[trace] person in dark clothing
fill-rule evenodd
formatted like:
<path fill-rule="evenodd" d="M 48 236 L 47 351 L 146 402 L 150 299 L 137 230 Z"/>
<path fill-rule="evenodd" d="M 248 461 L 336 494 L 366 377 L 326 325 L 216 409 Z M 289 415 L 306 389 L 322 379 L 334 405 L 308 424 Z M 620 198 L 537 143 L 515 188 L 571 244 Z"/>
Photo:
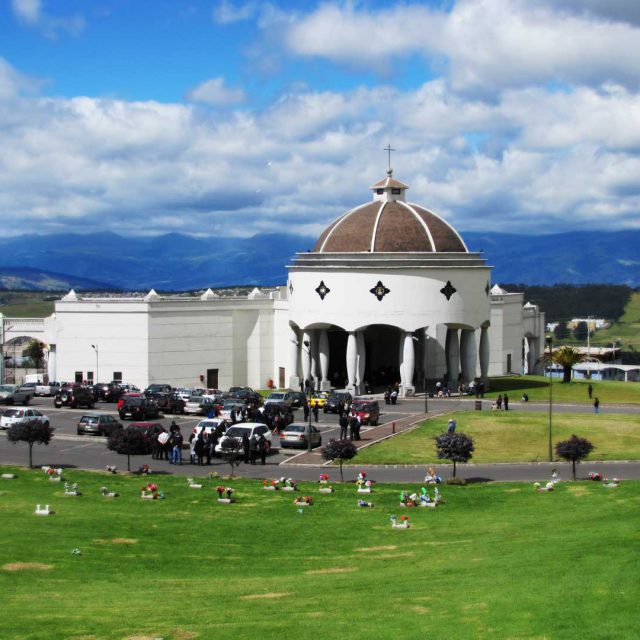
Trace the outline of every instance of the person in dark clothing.
<path fill-rule="evenodd" d="M 347 438 L 347 432 L 349 424 L 349 419 L 344 413 L 339 416 L 340 434 L 340 439 L 343 440 Z"/>
<path fill-rule="evenodd" d="M 152 459 L 161 459 L 162 448 L 158 440 L 159 433 L 153 433 L 152 438 Z"/>
<path fill-rule="evenodd" d="M 314 421 L 317 423 L 319 419 L 319 408 L 317 404 L 317 403 L 313 406 L 312 411 L 314 417 Z"/>
<path fill-rule="evenodd" d="M 360 437 L 361 419 L 360 417 L 356 415 L 355 418 L 355 431 L 354 435 L 355 435 L 354 439 L 359 441 L 361 439 Z"/>
<path fill-rule="evenodd" d="M 258 452 L 258 441 L 256 436 L 254 433 L 249 440 L 250 446 L 250 464 L 255 465 Z"/>
<path fill-rule="evenodd" d="M 310 411 L 308 403 L 304 402 L 306 403 L 303 406 L 304 418 L 305 422 L 308 422 Z"/>
<path fill-rule="evenodd" d="M 594 406 L 594 411 L 597 415 L 599 412 L 599 410 L 600 402 L 598 397 L 596 397 L 593 404 Z"/>
<path fill-rule="evenodd" d="M 242 442 L 244 458 L 244 463 L 248 465 L 250 458 L 250 441 L 247 433 L 245 432 L 242 437 Z"/>
<path fill-rule="evenodd" d="M 352 414 L 349 419 L 349 438 L 350 440 L 354 440 L 355 438 L 358 422 L 357 418 L 355 414 Z"/>
<path fill-rule="evenodd" d="M 206 449 L 207 465 L 211 465 L 211 460 L 215 455 L 215 447 L 217 443 L 217 440 L 215 436 L 215 432 L 216 431 L 212 430 L 209 435 L 206 441 Z"/>
<path fill-rule="evenodd" d="M 592 397 L 593 392 L 593 388 L 591 384 L 589 384 L 588 389 L 588 394 L 590 400 Z"/>
<path fill-rule="evenodd" d="M 502 405 L 503 399 L 501 394 L 499 394 L 496 400 L 496 406 L 497 410 L 501 410 L 502 409 Z"/>
<path fill-rule="evenodd" d="M 204 429 L 198 435 L 195 445 L 195 450 L 197 461 L 198 466 L 203 466 L 203 459 L 205 454 L 205 450 L 204 435 L 203 437 Z"/>
<path fill-rule="evenodd" d="M 507 411 L 509 410 L 509 398 L 507 394 L 505 393 L 503 397 L 503 400 L 504 410 Z"/>
<path fill-rule="evenodd" d="M 265 434 L 261 434 L 258 439 L 257 443 L 258 453 L 260 457 L 262 466 L 266 464 L 267 441 L 264 435 Z"/>

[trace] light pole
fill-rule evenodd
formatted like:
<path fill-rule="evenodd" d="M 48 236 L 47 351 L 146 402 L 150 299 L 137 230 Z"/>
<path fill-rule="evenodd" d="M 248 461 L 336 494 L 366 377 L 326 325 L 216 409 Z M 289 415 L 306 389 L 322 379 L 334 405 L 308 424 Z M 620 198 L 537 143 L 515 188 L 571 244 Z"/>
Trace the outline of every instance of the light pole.
<path fill-rule="evenodd" d="M 553 462 L 552 449 L 552 386 L 553 382 L 552 375 L 553 371 L 552 362 L 552 343 L 553 341 L 551 335 L 546 337 L 546 342 L 549 349 L 549 419 L 549 441 L 548 446 L 549 462 Z"/>
<path fill-rule="evenodd" d="M 312 432 L 311 411 L 311 404 L 310 406 L 311 398 L 311 390 L 309 386 L 307 394 L 308 394 L 308 405 L 309 411 L 308 416 L 308 437 L 307 450 L 310 454 L 312 450 L 311 441 Z M 306 347 L 309 357 L 310 362 L 311 360 L 311 344 L 309 340 L 304 340 L 302 344 Z"/>
<path fill-rule="evenodd" d="M 425 398 L 424 411 L 426 415 L 428 412 L 428 395 L 427 372 L 427 348 L 429 337 L 425 326 L 424 333 L 424 344 L 423 367 L 424 384 Z"/>
<path fill-rule="evenodd" d="M 94 349 L 96 358 L 96 378 L 93 384 L 97 384 L 100 380 L 99 379 L 99 350 L 98 345 L 91 344 L 93 345 L 90 346 Z"/>

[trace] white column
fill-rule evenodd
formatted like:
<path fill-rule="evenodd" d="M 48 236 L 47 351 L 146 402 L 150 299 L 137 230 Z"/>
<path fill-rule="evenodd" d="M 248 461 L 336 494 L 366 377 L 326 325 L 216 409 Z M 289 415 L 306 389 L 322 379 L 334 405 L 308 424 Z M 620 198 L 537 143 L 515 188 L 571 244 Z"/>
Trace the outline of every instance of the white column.
<path fill-rule="evenodd" d="M 538 339 L 531 337 L 527 339 L 527 343 L 529 348 L 528 359 L 528 374 L 532 375 L 536 373 L 539 366 L 538 359 L 539 355 L 538 348 Z"/>
<path fill-rule="evenodd" d="M 364 336 L 364 332 L 361 330 L 356 332 L 357 361 L 356 382 L 357 393 L 359 394 L 364 392 L 363 380 L 366 360 Z"/>
<path fill-rule="evenodd" d="M 400 375 L 400 388 L 403 389 L 406 382 L 405 376 L 404 361 L 404 345 L 403 332 L 399 329 L 398 352 L 398 367 Z M 395 384 L 395 381 L 392 382 Z"/>
<path fill-rule="evenodd" d="M 347 389 L 352 395 L 357 395 L 356 390 L 357 360 L 357 341 L 355 332 L 349 332 L 348 335 L 346 353 L 346 362 L 348 382 Z"/>
<path fill-rule="evenodd" d="M 302 374 L 305 381 L 310 378 L 311 368 L 311 355 L 310 350 L 312 346 L 311 341 L 311 336 L 308 330 L 303 332 L 301 347 Z"/>
<path fill-rule="evenodd" d="M 329 342 L 327 329 L 321 329 L 319 332 L 319 358 L 321 379 L 320 384 L 320 389 L 324 391 L 329 391 L 331 386 L 328 378 L 329 362 Z"/>
<path fill-rule="evenodd" d="M 289 388 L 296 390 L 299 389 L 300 381 L 298 373 L 298 364 L 299 340 L 296 330 L 289 324 L 288 331 L 288 355 L 287 372 L 289 376 Z"/>
<path fill-rule="evenodd" d="M 415 350 L 413 337 L 413 333 L 409 331 L 404 332 L 403 342 L 402 373 L 402 392 L 404 396 L 412 396 L 415 392 L 415 387 L 413 384 L 413 379 L 415 363 Z"/>
<path fill-rule="evenodd" d="M 48 358 L 47 367 L 48 378 L 50 382 L 57 381 L 57 372 L 56 374 L 57 366 L 57 358 L 56 345 L 50 345 Z"/>
<path fill-rule="evenodd" d="M 488 375 L 490 356 L 489 331 L 488 327 L 482 327 L 480 341 L 479 349 L 480 369 L 482 380 L 486 382 Z"/>
<path fill-rule="evenodd" d="M 448 328 L 446 342 L 446 352 L 448 376 L 448 380 L 447 385 L 450 390 L 457 388 L 460 362 L 460 350 L 458 333 L 457 329 Z"/>
<path fill-rule="evenodd" d="M 465 329 L 461 331 L 460 340 L 460 356 L 462 376 L 462 381 L 466 384 L 473 380 L 475 375 L 476 363 L 476 354 L 475 331 Z"/>
<path fill-rule="evenodd" d="M 315 330 L 309 330 L 309 333 L 311 342 L 310 349 L 311 353 L 310 356 L 311 360 L 310 373 L 314 378 L 316 391 L 319 387 L 319 374 L 318 351 L 318 332 Z"/>

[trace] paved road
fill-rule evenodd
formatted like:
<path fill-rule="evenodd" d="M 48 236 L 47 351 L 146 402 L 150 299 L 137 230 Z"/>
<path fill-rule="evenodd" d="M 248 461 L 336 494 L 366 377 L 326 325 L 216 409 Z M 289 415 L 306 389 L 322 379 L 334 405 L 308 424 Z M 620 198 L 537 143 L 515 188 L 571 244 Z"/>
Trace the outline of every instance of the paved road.
<path fill-rule="evenodd" d="M 107 464 L 126 467 L 126 459 L 107 450 L 104 438 L 76 435 L 76 423 L 85 410 L 54 409 L 51 399 L 39 398 L 32 403 L 51 418 L 51 423 L 55 428 L 55 435 L 49 447 L 34 445 L 34 464 L 102 470 Z M 459 465 L 459 476 L 475 481 L 544 480 L 549 477 L 552 468 L 557 468 L 563 478 L 570 477 L 570 465 L 563 463 L 535 463 L 527 464 Z M 285 475 L 301 480 L 316 480 L 321 469 L 321 460 L 312 465 L 292 464 L 295 450 L 269 455 L 266 465 L 253 466 L 241 464 L 237 472 L 248 477 L 271 478 Z M 419 482 L 425 475 L 425 466 L 364 466 L 370 477 L 383 482 Z M 230 467 L 219 459 L 210 466 L 199 467 L 188 464 L 173 466 L 163 461 L 153 461 L 153 469 L 158 472 L 202 477 L 212 471 L 227 475 Z M 583 476 L 590 470 L 598 470 L 606 475 L 627 478 L 640 478 L 640 462 L 592 462 L 580 466 Z M 424 412 L 424 399 L 417 398 L 404 400 L 394 407 L 383 406 L 384 414 L 380 422 L 399 421 Z M 9 443 L 4 435 L 0 433 L 0 464 L 25 465 L 27 458 L 27 445 Z M 474 399 L 429 399 L 429 415 L 473 408 Z M 318 427 L 322 432 L 324 441 L 337 436 L 337 416 L 321 413 Z M 593 409 L 588 405 L 554 405 L 554 412 L 590 413 Z M 548 411 L 548 405 L 531 403 L 517 403 L 511 410 L 531 412 Z M 183 434 L 187 434 L 200 418 L 175 416 L 175 420 L 181 426 Z M 606 413 L 640 413 L 639 406 L 606 407 Z M 345 480 L 354 480 L 360 467 L 345 466 L 344 470 Z M 101 412 L 115 414 L 115 405 L 101 404 L 95 409 Z M 132 458 L 132 468 L 152 461 L 146 456 Z M 451 472 L 451 466 L 439 465 L 438 470 L 446 478 Z M 330 468 L 329 473 L 337 478 L 339 470 Z M 172 421 L 170 417 L 159 421 L 167 426 Z M 491 401 L 485 400 L 482 407 L 488 410 Z"/>

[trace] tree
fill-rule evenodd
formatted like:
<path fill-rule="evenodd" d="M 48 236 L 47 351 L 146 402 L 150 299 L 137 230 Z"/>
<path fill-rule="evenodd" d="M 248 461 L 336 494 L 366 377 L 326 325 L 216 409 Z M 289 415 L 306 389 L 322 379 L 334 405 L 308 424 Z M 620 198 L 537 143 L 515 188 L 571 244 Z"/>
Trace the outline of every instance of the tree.
<path fill-rule="evenodd" d="M 339 460 L 341 481 L 344 482 L 343 473 L 343 461 L 353 459 L 357 454 L 357 449 L 353 442 L 347 439 L 339 440 L 332 439 L 328 444 L 321 448 L 321 454 L 323 458 L 328 461 Z"/>
<path fill-rule="evenodd" d="M 472 438 L 464 433 L 447 432 L 435 438 L 438 458 L 450 460 L 453 462 L 453 477 L 456 477 L 456 462 L 466 463 L 472 456 L 475 446 Z"/>
<path fill-rule="evenodd" d="M 29 342 L 26 348 L 23 353 L 24 356 L 29 358 L 32 362 L 35 369 L 40 369 L 42 365 L 44 358 L 44 345 L 40 342 L 35 339 Z"/>
<path fill-rule="evenodd" d="M 107 444 L 108 449 L 123 455 L 127 455 L 127 469 L 131 472 L 130 463 L 130 455 L 142 455 L 149 454 L 151 449 L 150 441 L 147 435 L 141 430 L 130 427 L 124 429 L 117 429 L 108 437 Z"/>
<path fill-rule="evenodd" d="M 243 445 L 241 441 L 234 437 L 225 437 L 220 441 L 220 446 L 223 458 L 231 465 L 231 477 L 234 477 L 234 468 L 240 464 L 240 453 L 243 452 Z"/>
<path fill-rule="evenodd" d="M 569 330 L 565 321 L 560 321 L 556 326 L 553 331 L 555 337 L 560 340 L 566 339 L 569 335 Z"/>
<path fill-rule="evenodd" d="M 573 332 L 575 339 L 581 342 L 586 341 L 589 333 L 589 327 L 586 321 L 581 321 L 577 323 L 577 324 Z"/>
<path fill-rule="evenodd" d="M 594 445 L 589 441 L 574 434 L 570 439 L 556 443 L 555 449 L 558 456 L 564 459 L 572 462 L 573 476 L 573 480 L 576 480 L 576 464 L 588 456 L 594 448 Z"/>
<path fill-rule="evenodd" d="M 23 422 L 13 424 L 8 430 L 7 436 L 9 441 L 15 444 L 20 441 L 29 443 L 29 467 L 33 467 L 32 455 L 32 451 L 34 443 L 48 445 L 53 435 L 52 431 L 49 425 L 35 420 Z"/>
<path fill-rule="evenodd" d="M 553 351 L 551 361 L 563 367 L 563 383 L 567 383 L 571 381 L 572 367 L 576 364 L 585 361 L 585 356 L 575 347 L 567 345 L 564 345 Z M 548 354 L 545 354 L 547 358 L 548 361 Z"/>

